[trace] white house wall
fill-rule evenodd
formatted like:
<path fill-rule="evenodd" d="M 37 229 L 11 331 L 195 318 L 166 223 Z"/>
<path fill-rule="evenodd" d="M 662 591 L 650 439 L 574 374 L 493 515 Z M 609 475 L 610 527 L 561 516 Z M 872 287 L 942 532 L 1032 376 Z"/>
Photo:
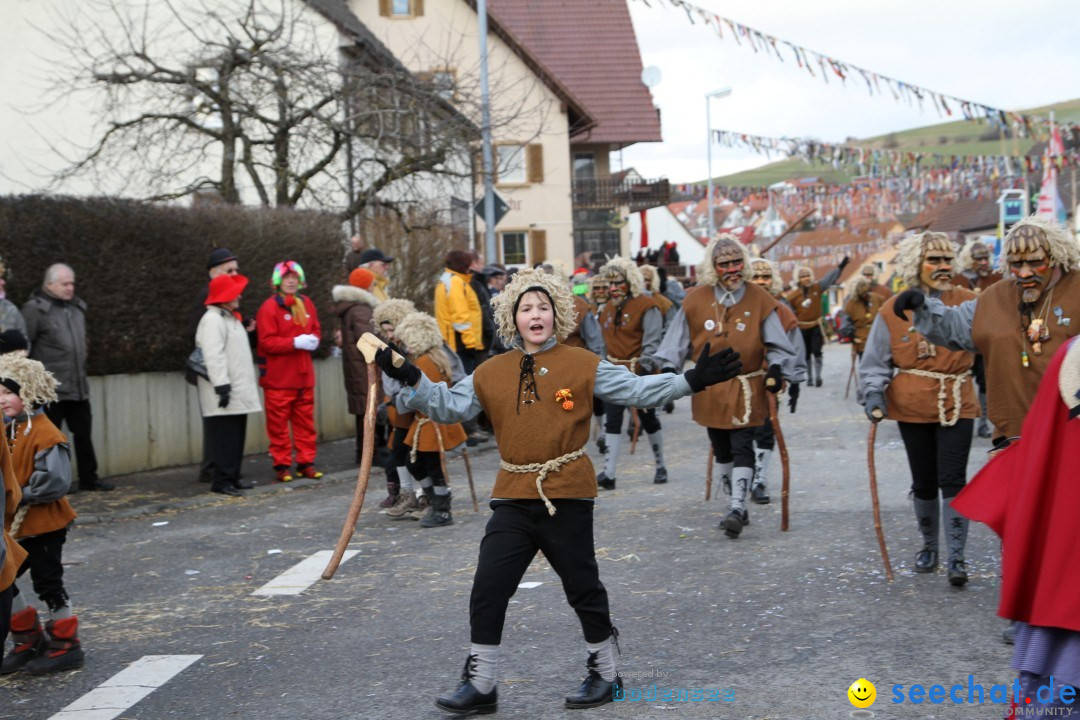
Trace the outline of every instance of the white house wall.
<path fill-rule="evenodd" d="M 646 210 L 647 217 L 649 248 L 657 249 L 665 242 L 674 241 L 678 250 L 681 263 L 685 265 L 696 265 L 704 259 L 704 249 L 699 240 L 693 237 L 685 227 L 672 213 L 667 206 Z M 640 247 L 641 233 L 641 225 L 639 213 L 630 213 L 628 226 L 629 244 L 631 254 L 636 255 Z"/>

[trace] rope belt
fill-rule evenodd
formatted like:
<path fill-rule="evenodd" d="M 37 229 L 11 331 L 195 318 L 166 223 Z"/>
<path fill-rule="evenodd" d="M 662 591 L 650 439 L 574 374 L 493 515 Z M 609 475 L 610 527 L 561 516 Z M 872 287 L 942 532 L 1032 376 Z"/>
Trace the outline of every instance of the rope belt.
<path fill-rule="evenodd" d="M 814 327 L 819 326 L 821 319 L 821 317 L 812 321 L 798 321 L 798 325 L 800 329 L 811 329 Z"/>
<path fill-rule="evenodd" d="M 961 408 L 961 394 L 963 383 L 972 376 L 972 372 L 968 370 L 958 374 L 948 374 L 912 368 L 899 369 L 899 372 L 939 380 L 939 389 L 937 397 L 937 403 L 940 425 L 947 427 L 954 426 L 960 418 Z M 952 381 L 952 393 L 954 405 L 952 419 L 947 419 L 945 403 L 947 397 L 946 386 L 947 381 Z"/>
<path fill-rule="evenodd" d="M 639 356 L 627 359 L 621 359 L 608 355 L 607 360 L 614 364 L 629 364 L 629 369 L 632 373 L 636 373 L 636 367 L 641 357 Z"/>
<path fill-rule="evenodd" d="M 739 381 L 744 400 L 744 413 L 742 419 L 737 418 L 733 416 L 732 420 L 735 425 L 743 425 L 748 424 L 752 410 L 752 405 L 751 401 L 752 391 L 749 381 L 752 378 L 765 375 L 766 371 L 762 368 L 754 372 L 735 377 Z"/>
<path fill-rule="evenodd" d="M 434 422 L 428 417 L 421 417 L 416 419 L 416 430 L 414 434 L 414 441 L 409 454 L 410 463 L 415 464 L 417 461 L 418 446 L 420 441 L 420 432 L 422 427 L 426 424 Z M 442 435 L 436 424 L 435 428 L 440 453 L 446 452 L 444 451 Z"/>
<path fill-rule="evenodd" d="M 549 473 L 555 472 L 570 462 L 585 455 L 587 448 L 587 443 L 583 447 L 554 459 L 541 463 L 532 463 L 524 465 L 516 465 L 500 459 L 500 468 L 509 472 L 520 473 L 538 473 L 535 481 L 537 490 L 551 517 L 556 514 L 556 509 L 543 492 L 542 483 Z"/>

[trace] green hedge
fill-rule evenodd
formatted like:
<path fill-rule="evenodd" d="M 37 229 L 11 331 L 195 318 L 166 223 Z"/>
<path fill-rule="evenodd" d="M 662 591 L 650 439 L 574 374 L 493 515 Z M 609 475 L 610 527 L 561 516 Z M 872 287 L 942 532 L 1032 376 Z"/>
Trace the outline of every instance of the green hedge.
<path fill-rule="evenodd" d="M 179 370 L 191 348 L 186 333 L 188 315 L 196 295 L 207 281 L 206 260 L 212 248 L 227 247 L 239 257 L 241 272 L 251 279 L 241 310 L 252 316 L 271 291 L 269 283 L 274 264 L 285 259 L 297 260 L 305 269 L 309 294 L 316 305 L 324 331 L 324 351 L 330 340 L 335 321 L 330 308 L 330 287 L 341 280 L 345 234 L 338 218 L 327 214 L 289 209 L 247 208 L 217 204 L 183 207 L 107 198 L 77 198 L 57 196 L 0 196 L 0 254 L 7 268 L 7 296 L 20 307 L 41 284 L 48 265 L 63 261 L 76 271 L 76 294 L 88 303 L 89 373 L 94 375 Z"/>

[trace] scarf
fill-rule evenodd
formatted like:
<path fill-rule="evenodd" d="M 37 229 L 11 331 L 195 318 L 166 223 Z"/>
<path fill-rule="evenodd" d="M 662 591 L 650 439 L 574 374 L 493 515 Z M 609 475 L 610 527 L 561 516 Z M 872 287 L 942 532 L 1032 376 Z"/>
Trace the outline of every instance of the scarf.
<path fill-rule="evenodd" d="M 308 323 L 308 317 L 305 305 L 302 298 L 299 294 L 289 295 L 282 292 L 281 294 L 286 308 L 291 310 L 293 322 L 300 327 L 306 327 Z"/>

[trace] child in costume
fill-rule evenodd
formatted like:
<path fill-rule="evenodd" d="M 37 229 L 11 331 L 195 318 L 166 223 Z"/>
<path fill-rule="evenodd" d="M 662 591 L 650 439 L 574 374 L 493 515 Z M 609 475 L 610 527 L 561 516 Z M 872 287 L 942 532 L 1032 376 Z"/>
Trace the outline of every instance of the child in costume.
<path fill-rule="evenodd" d="M 538 269 L 522 269 L 493 302 L 498 331 L 511 350 L 490 359 L 452 388 L 432 381 L 413 363 L 394 368 L 390 350 L 380 349 L 375 359 L 386 374 L 404 383 L 405 405 L 441 422 L 456 422 L 484 411 L 491 420 L 501 460 L 490 505 L 493 511 L 481 543 L 470 603 L 471 647 L 460 684 L 451 695 L 437 699 L 436 706 L 450 713 L 491 713 L 497 710 L 496 677 L 499 649 L 508 603 L 537 551 L 542 551 L 563 582 L 564 589 L 582 624 L 588 651 L 587 676 L 578 691 L 566 698 L 567 708 L 588 708 L 610 702 L 617 687 L 613 640 L 617 637 L 609 612 L 607 592 L 600 581 L 593 540 L 593 507 L 597 491 L 596 474 L 586 452 L 594 396 L 619 404 L 653 407 L 737 376 L 740 368 L 737 354 L 729 350 L 711 356 L 706 346 L 694 367 L 682 375 L 667 374 L 639 376 L 601 359 L 590 351 L 561 344 L 573 328 L 575 306 L 567 283 Z"/>
<path fill-rule="evenodd" d="M 407 468 L 414 481 L 419 482 L 430 508 L 420 521 L 420 526 L 426 528 L 443 526 L 452 524 L 450 491 L 443 471 L 443 454 L 465 442 L 467 437 L 461 423 L 437 423 L 420 411 L 415 413 L 403 443 L 410 448 Z M 454 374 L 454 366 L 451 353 L 445 344 L 437 320 L 424 313 L 416 312 L 405 316 L 395 327 L 394 334 L 408 352 L 409 358 L 426 377 L 434 382 L 451 385 Z M 403 399 L 399 392 L 398 401 Z"/>
<path fill-rule="evenodd" d="M 29 571 L 35 593 L 48 608 L 49 618 L 43 630 L 36 609 L 28 604 L 16 585 L 13 590 L 11 625 L 15 646 L 0 663 L 0 675 L 24 669 L 35 675 L 79 668 L 85 663 L 78 635 L 78 619 L 73 614 L 63 580 L 62 550 L 69 526 L 77 515 L 65 497 L 71 485 L 71 459 L 67 439 L 46 416 L 42 407 L 57 400 L 55 379 L 40 362 L 12 355 L 0 356 L 0 410 L 3 414 L 13 473 L 22 488 L 21 523 L 10 532 L 28 554 L 18 571 L 17 578 Z"/>

